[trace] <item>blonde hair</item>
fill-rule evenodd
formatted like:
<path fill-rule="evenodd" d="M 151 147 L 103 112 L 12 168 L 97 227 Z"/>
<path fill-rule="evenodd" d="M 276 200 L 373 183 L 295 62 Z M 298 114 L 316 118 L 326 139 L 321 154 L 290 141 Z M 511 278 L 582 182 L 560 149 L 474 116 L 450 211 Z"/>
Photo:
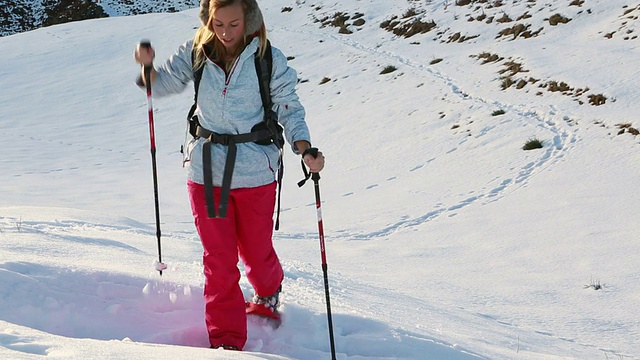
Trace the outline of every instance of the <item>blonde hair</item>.
<path fill-rule="evenodd" d="M 248 15 L 249 11 L 259 11 L 259 9 L 250 9 L 251 5 L 257 6 L 254 0 L 253 4 L 246 0 L 212 0 L 209 4 L 209 16 L 206 22 L 197 31 L 194 37 L 193 44 L 193 48 L 195 51 L 195 59 L 193 69 L 195 71 L 204 65 L 206 57 L 205 48 L 210 49 L 213 53 L 214 58 L 225 62 L 225 69 L 229 71 L 233 63 L 253 37 L 259 37 L 259 48 L 258 53 L 260 57 L 263 57 L 266 50 L 267 42 L 267 35 L 266 28 L 263 21 L 259 26 L 259 30 L 255 33 L 246 33 L 248 29 L 255 28 L 257 24 L 247 24 Z M 226 48 L 217 37 L 214 32 L 212 22 L 214 13 L 217 9 L 236 4 L 241 3 L 244 15 L 245 25 L 245 33 L 240 46 L 236 50 L 234 54 L 229 54 Z"/>

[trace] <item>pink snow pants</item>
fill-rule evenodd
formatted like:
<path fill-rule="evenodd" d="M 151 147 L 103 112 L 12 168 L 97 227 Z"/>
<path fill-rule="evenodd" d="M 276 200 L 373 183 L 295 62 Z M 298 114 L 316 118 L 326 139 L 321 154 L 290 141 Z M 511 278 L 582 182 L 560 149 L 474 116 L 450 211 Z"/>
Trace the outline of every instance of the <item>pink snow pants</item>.
<path fill-rule="evenodd" d="M 239 285 L 240 273 L 238 266 L 239 257 L 243 261 L 247 278 L 259 296 L 269 296 L 277 291 L 284 277 L 282 268 L 272 243 L 273 221 L 273 212 L 275 204 L 276 182 L 253 188 L 231 189 L 229 199 L 227 218 L 208 218 L 206 207 L 204 185 L 189 181 L 188 188 L 195 225 L 203 246 L 205 317 L 210 342 L 212 346 L 229 345 L 242 349 L 247 339 L 247 327 L 244 296 Z M 214 195 L 217 207 L 219 201 L 221 188 L 214 186 Z"/>

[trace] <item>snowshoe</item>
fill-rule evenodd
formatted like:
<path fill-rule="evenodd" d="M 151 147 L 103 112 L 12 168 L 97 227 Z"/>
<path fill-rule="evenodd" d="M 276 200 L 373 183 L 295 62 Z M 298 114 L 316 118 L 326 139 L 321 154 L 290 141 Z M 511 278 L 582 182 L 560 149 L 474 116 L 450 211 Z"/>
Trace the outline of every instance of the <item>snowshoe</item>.
<path fill-rule="evenodd" d="M 252 300 L 246 302 L 246 313 L 249 314 L 256 315 L 269 318 L 276 320 L 280 320 L 280 315 L 278 311 L 278 307 L 280 306 L 279 295 L 281 291 L 281 286 L 275 293 L 269 296 L 263 297 L 256 294 L 254 295 Z"/>

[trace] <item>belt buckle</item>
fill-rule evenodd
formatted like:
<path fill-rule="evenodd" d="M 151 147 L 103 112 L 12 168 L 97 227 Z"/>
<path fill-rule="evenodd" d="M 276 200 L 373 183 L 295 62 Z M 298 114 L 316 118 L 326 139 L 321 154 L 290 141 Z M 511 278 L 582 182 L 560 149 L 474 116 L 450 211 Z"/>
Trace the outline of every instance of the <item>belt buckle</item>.
<path fill-rule="evenodd" d="M 224 134 L 212 133 L 210 137 L 211 141 L 215 143 L 227 146 L 230 144 L 230 140 L 231 136 Z"/>

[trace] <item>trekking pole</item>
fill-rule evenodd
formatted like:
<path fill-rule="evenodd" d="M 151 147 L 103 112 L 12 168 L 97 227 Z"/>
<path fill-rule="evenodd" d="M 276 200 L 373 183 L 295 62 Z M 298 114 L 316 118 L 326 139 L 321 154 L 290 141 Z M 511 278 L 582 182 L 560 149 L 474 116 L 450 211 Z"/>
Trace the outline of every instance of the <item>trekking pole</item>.
<path fill-rule="evenodd" d="M 299 187 L 303 186 L 310 176 L 314 183 L 319 235 L 322 265 L 324 280 L 324 284 L 327 308 L 328 324 L 332 360 L 336 360 L 336 354 L 333 330 L 333 325 L 332 321 L 330 299 L 328 277 L 328 269 L 325 250 L 325 246 L 323 224 L 321 207 L 321 203 L 319 183 L 320 177 L 319 173 L 308 173 L 304 165 L 302 161 L 302 167 L 306 178 L 298 183 Z M 312 156 L 317 157 L 318 153 L 318 148 L 311 148 L 307 150 Z"/>
<path fill-rule="evenodd" d="M 155 265 L 156 270 L 159 271 L 160 276 L 162 276 L 162 271 L 168 267 L 162 262 L 161 247 L 161 237 L 160 222 L 159 205 L 158 188 L 157 175 L 156 154 L 155 137 L 152 100 L 151 77 L 152 65 L 144 65 L 144 72 L 148 106 L 149 131 L 150 133 L 150 147 L 152 162 L 152 167 L 154 190 L 155 208 L 156 228 L 156 232 L 158 248 L 158 261 Z M 151 43 L 147 40 L 140 41 L 140 47 L 149 49 L 151 47 Z"/>

